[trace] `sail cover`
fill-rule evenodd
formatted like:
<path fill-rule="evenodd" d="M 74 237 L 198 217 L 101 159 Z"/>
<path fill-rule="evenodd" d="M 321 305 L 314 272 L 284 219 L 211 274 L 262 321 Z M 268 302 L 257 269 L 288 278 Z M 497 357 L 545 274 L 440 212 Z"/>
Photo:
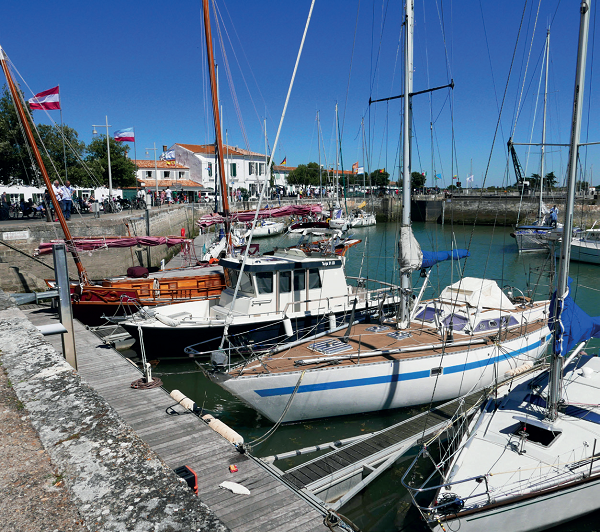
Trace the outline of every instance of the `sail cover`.
<path fill-rule="evenodd" d="M 450 251 L 441 251 L 437 252 L 427 251 L 422 251 L 420 246 L 415 237 L 410 226 L 404 226 L 400 227 L 399 252 L 400 271 L 403 273 L 410 272 L 424 268 L 429 268 L 440 262 L 448 260 L 458 260 L 470 256 L 469 250 L 463 249 L 457 249 Z"/>
<path fill-rule="evenodd" d="M 569 276 L 567 297 L 562 301 L 558 301 L 558 318 L 559 330 L 554 334 L 553 345 L 554 353 L 560 356 L 564 356 L 579 343 L 589 340 L 591 338 L 600 338 L 600 316 L 595 317 L 591 317 L 577 305 L 570 295 L 570 287 L 572 280 Z M 551 300 L 549 328 L 554 331 L 555 320 L 556 298 L 556 290 Z"/>
<path fill-rule="evenodd" d="M 73 238 L 75 248 L 79 251 L 91 251 L 100 249 L 133 247 L 138 245 L 149 246 L 167 245 L 169 247 L 181 244 L 186 244 L 191 245 L 194 241 L 188 238 L 172 236 L 166 237 L 156 237 L 143 236 L 139 237 L 117 237 L 89 238 L 77 237 Z M 52 240 L 46 243 L 41 243 L 34 253 L 35 256 L 51 253 L 54 243 L 64 243 L 64 240 Z"/>
<path fill-rule="evenodd" d="M 259 219 L 267 218 L 284 217 L 295 215 L 303 216 L 307 216 L 311 214 L 318 214 L 322 212 L 322 207 L 318 204 L 310 204 L 306 205 L 292 205 L 283 207 L 260 209 L 258 216 Z M 206 227 L 225 222 L 225 218 L 217 213 L 211 213 L 202 216 L 196 223 L 199 227 Z M 230 212 L 230 222 L 240 221 L 245 222 L 254 220 L 255 215 L 255 211 Z"/>

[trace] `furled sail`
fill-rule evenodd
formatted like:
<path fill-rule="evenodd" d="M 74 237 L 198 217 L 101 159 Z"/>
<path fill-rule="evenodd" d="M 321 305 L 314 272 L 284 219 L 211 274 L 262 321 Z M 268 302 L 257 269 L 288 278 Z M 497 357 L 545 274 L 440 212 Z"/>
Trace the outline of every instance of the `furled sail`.
<path fill-rule="evenodd" d="M 450 251 L 441 251 L 437 252 L 427 251 L 422 251 L 420 246 L 414 235 L 410 226 L 404 226 L 400 227 L 399 252 L 400 271 L 404 273 L 424 268 L 428 268 L 440 262 L 448 260 L 458 260 L 470 256 L 469 250 L 463 249 L 457 249 Z"/>
<path fill-rule="evenodd" d="M 556 302 L 556 290 L 553 294 L 550 307 L 550 313 L 549 328 L 553 331 L 556 323 L 555 316 L 555 310 L 559 307 L 558 315 L 559 333 L 554 338 L 554 353 L 563 356 L 569 352 L 575 345 L 593 338 L 600 338 L 600 316 L 592 317 L 580 308 L 571 297 L 570 292 L 570 287 L 572 280 L 569 276 L 568 283 L 568 290 L 565 300 Z"/>

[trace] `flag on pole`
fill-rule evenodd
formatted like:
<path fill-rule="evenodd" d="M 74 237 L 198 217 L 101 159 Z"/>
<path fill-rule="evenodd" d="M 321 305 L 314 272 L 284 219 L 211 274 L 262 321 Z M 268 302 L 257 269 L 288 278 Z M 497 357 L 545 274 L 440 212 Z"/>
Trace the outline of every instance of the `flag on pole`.
<path fill-rule="evenodd" d="M 357 174 L 358 172 L 358 162 L 355 162 L 352 166 L 352 172 L 353 174 Z"/>
<path fill-rule="evenodd" d="M 457 179 L 457 175 L 454 175 L 452 179 L 455 180 Z"/>
<path fill-rule="evenodd" d="M 467 180 L 466 178 L 467 183 L 472 183 L 474 179 L 474 176 L 472 175 L 467 176 Z"/>
<path fill-rule="evenodd" d="M 128 128 L 116 131 L 115 131 L 114 135 L 115 141 L 120 142 L 135 142 L 134 133 L 133 128 Z"/>
<path fill-rule="evenodd" d="M 287 163 L 287 157 L 284 157 L 284 158 L 280 164 L 281 165 L 286 165 Z"/>
<path fill-rule="evenodd" d="M 358 171 L 357 169 L 358 174 L 363 174 L 364 172 L 364 166 L 362 166 L 358 167 Z"/>
<path fill-rule="evenodd" d="M 60 110 L 59 85 L 53 88 L 39 93 L 32 98 L 28 100 L 31 110 Z"/>
<path fill-rule="evenodd" d="M 436 174 L 436 179 L 440 179 L 442 178 L 441 174 Z"/>
<path fill-rule="evenodd" d="M 175 159 L 175 151 L 176 150 L 173 149 L 165 151 L 160 155 L 159 160 L 168 161 L 174 161 Z"/>

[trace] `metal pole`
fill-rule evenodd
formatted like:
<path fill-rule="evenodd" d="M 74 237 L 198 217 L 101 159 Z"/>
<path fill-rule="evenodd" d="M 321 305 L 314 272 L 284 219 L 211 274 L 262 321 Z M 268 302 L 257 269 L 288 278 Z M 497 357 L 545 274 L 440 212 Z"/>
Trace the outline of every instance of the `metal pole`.
<path fill-rule="evenodd" d="M 567 295 L 569 267 L 571 248 L 577 167 L 578 146 L 580 138 L 581 120 L 585 80 L 585 73 L 591 0 L 582 0 L 580 7 L 580 27 L 576 77 L 574 92 L 571 138 L 569 158 L 567 193 L 564 222 L 557 290 L 555 316 L 555 320 L 560 320 L 558 305 L 563 303 Z M 561 399 L 562 356 L 567 353 L 553 352 L 550 373 L 548 409 L 547 417 L 554 421 L 558 415 L 558 404 Z M 558 344 L 562 351 L 564 337 L 560 331 L 561 327 L 556 323 L 554 329 L 554 345 Z"/>
<path fill-rule="evenodd" d="M 404 93 L 408 96 L 404 98 L 403 149 L 403 179 L 402 202 L 402 225 L 408 227 L 411 223 L 411 120 L 412 116 L 411 109 L 411 94 L 413 90 L 413 7 L 413 0 L 407 0 L 406 5 L 405 32 Z M 407 272 L 401 275 L 401 283 L 402 295 L 401 299 L 400 328 L 407 328 L 409 320 L 409 301 L 411 290 L 411 273 Z"/>
<path fill-rule="evenodd" d="M 546 119 L 547 101 L 548 81 L 549 59 L 549 52 L 550 30 L 547 30 L 546 47 L 546 62 L 545 81 L 544 104 L 543 119 L 542 134 L 541 157 L 540 191 L 539 203 L 538 220 L 542 220 L 542 210 L 543 202 L 542 198 L 543 194 L 543 187 L 545 167 L 545 153 L 546 131 Z"/>
<path fill-rule="evenodd" d="M 106 115 L 106 131 L 107 147 L 108 169 L 108 176 L 109 198 L 109 202 L 113 201 L 112 200 L 112 175 L 111 166 L 110 151 L 109 132 L 109 128 L 108 119 Z"/>
<path fill-rule="evenodd" d="M 61 335 L 63 354 L 68 363 L 77 371 L 77 362 L 74 333 L 73 319 L 71 303 L 70 284 L 68 276 L 68 271 L 66 255 L 66 248 L 65 244 L 55 244 L 53 247 L 53 256 L 55 273 L 55 277 L 59 294 L 59 311 L 61 324 L 66 328 L 67 332 Z"/>

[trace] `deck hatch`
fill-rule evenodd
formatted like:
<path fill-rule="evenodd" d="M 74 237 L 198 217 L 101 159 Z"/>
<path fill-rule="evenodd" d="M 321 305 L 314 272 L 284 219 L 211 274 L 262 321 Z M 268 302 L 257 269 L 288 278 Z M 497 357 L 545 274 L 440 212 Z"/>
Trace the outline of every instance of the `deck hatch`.
<path fill-rule="evenodd" d="M 387 326 L 380 326 L 376 325 L 374 326 L 373 326 L 366 328 L 367 331 L 377 333 L 389 330 L 389 327 Z"/>
<path fill-rule="evenodd" d="M 310 350 L 324 354 L 335 354 L 350 350 L 353 348 L 351 346 L 339 340 L 324 340 L 326 341 L 317 342 L 310 344 L 308 347 Z"/>
<path fill-rule="evenodd" d="M 386 335 L 387 336 L 396 340 L 401 340 L 406 338 L 410 338 L 412 336 L 410 333 L 402 332 L 398 332 L 391 332 Z"/>

